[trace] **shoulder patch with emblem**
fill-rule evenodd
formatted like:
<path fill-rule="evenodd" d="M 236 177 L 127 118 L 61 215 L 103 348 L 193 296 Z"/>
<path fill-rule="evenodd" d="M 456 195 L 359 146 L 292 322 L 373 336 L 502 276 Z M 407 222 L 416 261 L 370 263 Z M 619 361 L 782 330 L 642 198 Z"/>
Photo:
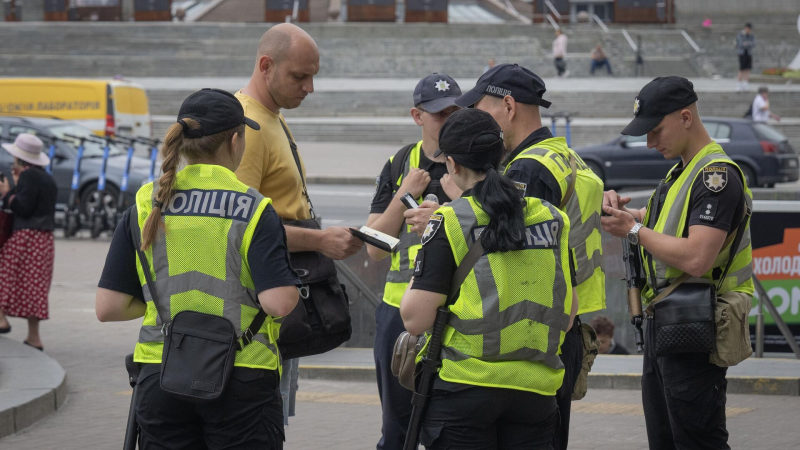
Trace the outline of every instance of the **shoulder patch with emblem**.
<path fill-rule="evenodd" d="M 424 245 L 433 238 L 433 237 L 439 229 L 441 225 L 443 220 L 443 216 L 439 214 L 432 214 L 421 238 L 421 244 Z"/>
<path fill-rule="evenodd" d="M 513 181 L 515 187 L 521 192 L 521 196 L 524 197 L 526 193 L 527 187 L 527 183 L 517 181 Z"/>
<path fill-rule="evenodd" d="M 727 184 L 727 167 L 720 166 L 703 167 L 703 182 L 707 189 L 715 193 L 723 190 Z"/>

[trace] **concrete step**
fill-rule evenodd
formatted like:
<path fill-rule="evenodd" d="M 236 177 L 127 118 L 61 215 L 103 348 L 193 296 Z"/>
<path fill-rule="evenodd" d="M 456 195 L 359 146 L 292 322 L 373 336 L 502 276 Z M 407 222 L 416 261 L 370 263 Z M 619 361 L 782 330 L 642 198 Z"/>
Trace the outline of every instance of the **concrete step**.
<path fill-rule="evenodd" d="M 416 79 L 372 79 L 366 80 L 338 79 L 320 79 L 315 83 L 316 91 L 307 97 L 301 107 L 283 112 L 288 117 L 340 117 L 365 116 L 386 117 L 406 116 L 413 105 L 412 94 Z M 633 99 L 638 91 L 648 80 L 643 78 L 638 80 L 612 78 L 599 75 L 594 78 L 545 79 L 548 89 L 545 97 L 553 103 L 548 112 L 567 111 L 586 118 L 629 117 L 632 112 Z M 151 113 L 158 115 L 176 115 L 179 107 L 184 98 L 199 87 L 218 87 L 234 91 L 244 86 L 247 81 L 244 77 L 227 80 L 209 79 L 205 85 L 186 84 L 186 89 L 173 88 L 159 89 L 149 88 L 158 81 L 145 85 L 149 95 Z M 709 91 L 698 85 L 701 101 L 701 107 L 703 115 L 732 116 L 741 116 L 754 97 L 754 92 L 737 92 L 733 90 L 719 90 Z M 774 112 L 783 116 L 795 116 L 800 102 L 800 86 L 771 96 L 771 106 Z M 475 84 L 475 78 L 455 77 L 464 92 Z M 604 84 L 611 87 L 619 85 L 619 89 L 600 91 Z M 729 80 L 717 80 L 721 84 L 735 85 Z M 703 84 L 713 85 L 716 80 L 706 80 Z"/>
<path fill-rule="evenodd" d="M 287 117 L 287 122 L 298 140 L 316 142 L 355 142 L 394 145 L 401 145 L 419 140 L 421 135 L 421 129 L 407 116 L 399 117 Z M 631 119 L 625 118 L 585 118 L 577 117 L 570 123 L 571 143 L 574 148 L 607 142 L 615 138 Z M 785 118 L 780 122 L 771 124 L 786 136 L 795 149 L 800 150 L 800 118 Z M 153 136 L 164 136 L 166 131 L 175 121 L 175 116 L 154 116 L 153 123 Z M 564 120 L 559 120 L 556 125 L 556 134 L 564 136 L 565 132 Z M 551 123 L 550 119 L 545 119 L 544 125 L 550 127 Z"/>
<path fill-rule="evenodd" d="M 167 76 L 233 76 L 251 72 L 257 40 L 268 25 L 236 23 L 42 23 L 0 23 L 0 38 L 5 44 L 0 52 L 4 59 L 3 76 L 105 76 L 121 73 L 127 76 L 145 76 L 157 73 Z M 527 66 L 537 66 L 544 77 L 555 73 L 550 55 L 552 31 L 539 25 L 381 24 L 301 24 L 318 42 L 321 54 L 320 73 L 330 76 L 412 76 L 434 70 L 445 71 L 454 76 L 473 75 L 491 56 L 499 62 L 518 62 Z M 589 73 L 589 51 L 599 42 L 603 43 L 610 60 L 619 74 L 633 74 L 632 51 L 620 28 L 603 34 L 599 29 L 577 29 L 571 33 L 568 60 L 571 72 L 576 75 Z M 667 66 L 652 67 L 653 74 L 669 71 L 692 76 L 698 74 L 698 65 L 691 63 L 692 50 L 677 30 L 653 28 L 649 29 L 631 29 L 631 36 L 643 35 L 642 50 L 647 61 L 668 61 Z"/>

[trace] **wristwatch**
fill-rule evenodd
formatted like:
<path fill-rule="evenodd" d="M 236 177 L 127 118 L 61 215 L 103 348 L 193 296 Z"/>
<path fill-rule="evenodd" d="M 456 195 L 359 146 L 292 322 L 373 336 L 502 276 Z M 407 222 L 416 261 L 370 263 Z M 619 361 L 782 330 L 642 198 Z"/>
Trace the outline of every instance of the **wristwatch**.
<path fill-rule="evenodd" d="M 642 229 L 642 224 L 637 222 L 630 230 L 627 234 L 627 238 L 630 243 L 634 245 L 638 245 L 639 243 L 639 231 L 641 227 Z"/>

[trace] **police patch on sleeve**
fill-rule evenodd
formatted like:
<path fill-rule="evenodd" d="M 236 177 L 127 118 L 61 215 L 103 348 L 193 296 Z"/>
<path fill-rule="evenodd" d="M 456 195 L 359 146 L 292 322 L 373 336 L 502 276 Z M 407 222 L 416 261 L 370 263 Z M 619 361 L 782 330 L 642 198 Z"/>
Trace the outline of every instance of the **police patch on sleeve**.
<path fill-rule="evenodd" d="M 424 251 L 420 251 L 417 255 L 415 262 L 413 275 L 416 276 L 421 276 L 422 274 L 424 258 Z"/>
<path fill-rule="evenodd" d="M 527 187 L 527 183 L 515 181 L 513 181 L 514 185 L 520 192 L 521 197 L 525 197 Z"/>
<path fill-rule="evenodd" d="M 703 167 L 703 182 L 707 189 L 715 193 L 723 190 L 727 184 L 727 167 L 720 166 Z"/>
<path fill-rule="evenodd" d="M 421 238 L 421 244 L 424 245 L 433 238 L 433 237 L 439 229 L 441 225 L 443 220 L 443 216 L 439 214 L 432 214 Z"/>
<path fill-rule="evenodd" d="M 699 219 L 704 222 L 711 223 L 715 222 L 718 206 L 718 199 L 714 198 L 712 199 L 705 199 L 704 201 L 703 208 L 700 212 Z"/>

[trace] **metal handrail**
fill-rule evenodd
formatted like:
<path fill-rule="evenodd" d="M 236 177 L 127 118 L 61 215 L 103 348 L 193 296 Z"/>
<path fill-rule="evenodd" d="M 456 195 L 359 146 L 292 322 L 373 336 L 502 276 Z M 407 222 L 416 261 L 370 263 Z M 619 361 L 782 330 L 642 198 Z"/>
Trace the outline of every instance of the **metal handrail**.
<path fill-rule="evenodd" d="M 694 49 L 696 53 L 698 53 L 702 52 L 702 50 L 698 45 L 685 30 L 681 29 L 679 30 L 681 34 L 686 40 L 690 46 Z"/>
<path fill-rule="evenodd" d="M 783 320 L 760 281 L 755 274 L 751 277 L 758 295 L 759 305 L 759 311 L 757 319 L 756 334 L 756 357 L 763 357 L 763 351 L 764 339 L 762 306 L 766 306 L 775 323 L 791 349 L 797 358 L 800 359 L 800 347 L 795 340 L 794 336 L 791 331 Z"/>
<path fill-rule="evenodd" d="M 622 34 L 623 36 L 626 40 L 631 48 L 634 52 L 637 51 L 637 47 L 632 38 L 626 29 L 622 29 Z"/>
<path fill-rule="evenodd" d="M 555 7 L 550 0 L 544 0 L 544 4 L 559 21 L 563 20 L 561 15 Z"/>
<path fill-rule="evenodd" d="M 560 27 L 555 21 L 549 13 L 544 16 L 545 18 L 551 25 L 554 29 L 554 30 L 558 30 L 561 28 Z"/>
<path fill-rule="evenodd" d="M 597 14 L 593 13 L 590 17 L 603 31 L 603 32 L 608 33 L 609 31 L 608 27 L 605 24 L 602 20 Z"/>
<path fill-rule="evenodd" d="M 340 275 L 355 286 L 358 292 L 366 298 L 372 305 L 377 307 L 382 300 L 374 291 L 361 280 L 355 272 L 342 261 L 336 259 L 334 262 Z"/>

